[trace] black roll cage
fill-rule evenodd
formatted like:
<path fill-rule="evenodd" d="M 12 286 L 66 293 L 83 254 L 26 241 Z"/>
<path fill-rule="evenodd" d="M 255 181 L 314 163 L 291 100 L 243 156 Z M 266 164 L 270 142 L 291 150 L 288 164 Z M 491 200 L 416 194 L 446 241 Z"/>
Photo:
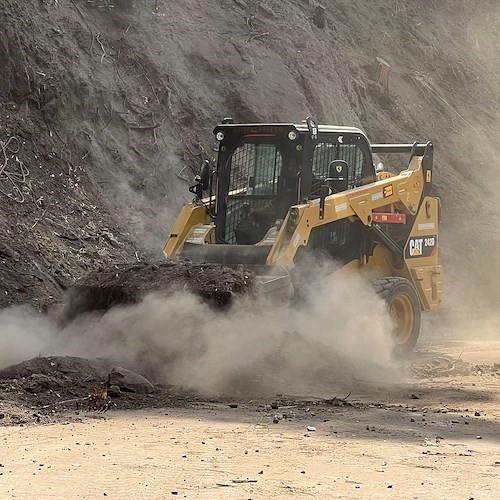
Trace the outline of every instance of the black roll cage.
<path fill-rule="evenodd" d="M 311 191 L 313 176 L 312 170 L 314 150 L 318 144 L 355 144 L 363 150 L 364 160 L 361 177 L 363 182 L 373 182 L 376 177 L 372 154 L 410 153 L 409 162 L 415 156 L 422 156 L 425 182 L 424 194 L 428 194 L 431 186 L 433 159 L 433 143 L 393 144 L 370 144 L 366 136 L 361 130 L 347 127 L 315 126 L 312 130 L 309 124 L 298 125 L 290 124 L 235 124 L 229 121 L 215 127 L 214 132 L 219 143 L 217 168 L 210 180 L 210 210 L 212 206 L 212 191 L 215 178 L 215 210 L 210 212 L 216 223 L 216 243 L 225 243 L 225 211 L 220 208 L 226 206 L 230 180 L 230 159 L 239 145 L 247 139 L 255 139 L 255 143 L 275 143 L 282 152 L 287 151 L 286 156 L 297 161 L 299 189 L 298 202 L 308 201 Z M 296 133 L 296 139 L 290 139 L 290 133 Z M 260 195 L 247 195 L 257 200 Z M 283 149 L 279 145 L 286 145 Z M 287 148 L 288 143 L 291 147 Z"/>

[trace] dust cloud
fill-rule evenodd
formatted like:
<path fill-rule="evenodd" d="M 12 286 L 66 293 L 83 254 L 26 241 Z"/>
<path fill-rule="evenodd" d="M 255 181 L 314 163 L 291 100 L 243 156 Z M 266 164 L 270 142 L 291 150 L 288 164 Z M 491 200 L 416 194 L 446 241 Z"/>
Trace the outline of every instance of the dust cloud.
<path fill-rule="evenodd" d="M 56 337 L 56 328 L 54 323 L 47 317 L 40 314 L 35 310 L 28 306 L 15 306 L 0 311 L 0 368 L 31 358 L 43 353 L 46 349 L 50 347 Z"/>
<path fill-rule="evenodd" d="M 123 225 L 140 242 L 140 246 L 158 257 L 162 257 L 162 248 L 179 213 L 178 207 L 190 200 L 192 196 L 188 191 L 188 187 L 191 181 L 189 177 L 166 180 L 165 177 L 172 167 L 177 170 L 181 169 L 179 161 L 176 167 L 169 163 L 167 169 L 163 169 L 162 175 L 146 175 L 139 183 L 125 176 L 121 176 L 120 180 L 116 182 L 113 188 L 117 205 L 121 207 L 121 217 Z"/>
<path fill-rule="evenodd" d="M 321 286 L 302 308 L 279 306 L 261 298 L 241 298 L 226 312 L 216 312 L 191 294 L 179 293 L 167 297 L 157 294 L 148 295 L 139 305 L 116 307 L 100 317 L 84 316 L 59 332 L 48 320 L 27 315 L 14 309 L 4 311 L 12 326 L 2 338 L 10 338 L 15 346 L 30 346 L 0 357 L 0 366 L 40 353 L 46 355 L 68 355 L 92 358 L 111 358 L 134 368 L 157 381 L 212 394 L 281 392 L 289 394 L 314 390 L 318 393 L 356 378 L 389 381 L 394 375 L 392 356 L 391 325 L 384 304 L 360 277 L 350 277 Z"/>
<path fill-rule="evenodd" d="M 436 143 L 436 172 L 434 178 L 442 201 L 443 219 L 440 229 L 441 259 L 443 270 L 443 310 L 426 320 L 424 333 L 441 342 L 452 340 L 488 341 L 500 339 L 500 289 L 498 282 L 500 275 L 500 199 L 498 195 L 500 191 L 500 115 L 498 111 L 500 102 L 500 54 L 498 47 L 500 32 L 500 8 L 497 3 L 491 2 L 480 9 L 473 9 L 461 42 L 454 51 L 455 61 L 450 60 L 450 66 L 457 63 L 465 69 L 458 75 L 468 83 L 462 89 L 466 99 L 458 99 L 451 91 L 445 94 L 450 104 L 448 110 L 453 132 Z"/>

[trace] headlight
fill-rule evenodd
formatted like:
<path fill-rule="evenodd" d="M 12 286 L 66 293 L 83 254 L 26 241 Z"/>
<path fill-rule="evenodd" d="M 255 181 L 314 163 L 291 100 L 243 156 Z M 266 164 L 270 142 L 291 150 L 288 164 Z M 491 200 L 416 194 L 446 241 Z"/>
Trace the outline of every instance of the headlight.
<path fill-rule="evenodd" d="M 297 138 L 297 133 L 294 131 L 290 131 L 288 135 L 288 138 L 292 141 L 296 140 Z"/>
<path fill-rule="evenodd" d="M 218 133 L 217 131 L 216 138 L 219 142 L 223 140 L 225 136 L 223 132 L 219 131 Z"/>

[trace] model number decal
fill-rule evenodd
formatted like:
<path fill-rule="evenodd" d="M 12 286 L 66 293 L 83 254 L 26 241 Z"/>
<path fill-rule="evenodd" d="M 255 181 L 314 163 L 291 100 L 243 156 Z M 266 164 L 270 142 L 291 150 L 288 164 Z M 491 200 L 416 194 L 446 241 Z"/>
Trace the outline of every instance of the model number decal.
<path fill-rule="evenodd" d="M 406 258 L 427 257 L 434 255 L 437 251 L 437 236 L 428 236 L 426 237 L 414 237 L 410 238 L 407 244 L 406 249 Z"/>

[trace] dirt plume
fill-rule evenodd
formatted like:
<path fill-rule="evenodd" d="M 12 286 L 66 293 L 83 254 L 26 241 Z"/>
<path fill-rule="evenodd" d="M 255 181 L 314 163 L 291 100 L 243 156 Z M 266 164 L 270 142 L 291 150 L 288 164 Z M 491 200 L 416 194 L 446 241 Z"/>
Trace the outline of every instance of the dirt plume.
<path fill-rule="evenodd" d="M 125 360 L 149 375 L 175 385 L 187 387 L 211 394 L 234 392 L 291 391 L 299 389 L 304 390 L 352 379 L 354 375 L 364 378 L 388 376 L 383 370 L 391 365 L 392 345 L 389 335 L 391 325 L 383 303 L 365 282 L 356 276 L 323 286 L 308 303 L 295 307 L 279 306 L 264 298 L 243 297 L 236 300 L 229 311 L 220 312 L 211 308 L 198 297 L 184 292 L 179 292 L 167 297 L 160 294 L 149 294 L 138 304 L 114 308 L 92 321 L 75 322 L 58 334 L 66 353 L 88 357 L 111 357 Z"/>
<path fill-rule="evenodd" d="M 409 2 L 347 2 L 328 1 L 324 29 L 313 26 L 310 3 L 270 0 L 262 10 L 249 2 L 221 2 L 190 0 L 178 5 L 145 0 L 131 9 L 107 9 L 107 2 L 44 2 L 7 0 L 1 15 L 3 22 L 0 56 L 5 70 L 0 77 L 0 138 L 8 172 L 24 163 L 30 174 L 19 186 L 24 196 L 22 204 L 0 195 L 0 306 L 29 302 L 41 309 L 59 300 L 72 280 L 101 265 L 132 260 L 147 246 L 159 247 L 166 236 L 168 224 L 187 196 L 186 185 L 200 162 L 213 156 L 212 125 L 229 114 L 239 121 L 299 121 L 309 113 L 322 122 L 362 126 L 373 142 L 407 142 L 432 140 L 436 146 L 435 187 L 443 201 L 442 250 L 446 309 L 443 318 L 456 318 L 458 308 L 470 318 L 470 309 L 496 319 L 492 311 L 498 304 L 498 207 L 497 199 L 498 117 L 494 111 L 499 99 L 498 3 L 491 0 L 480 2 L 429 1 L 425 9 Z M 130 308 L 114 310 L 79 327 L 83 336 L 67 337 L 45 318 L 15 308 L 3 311 L 1 363 L 8 363 L 43 352 L 65 352 L 71 342 L 76 353 L 118 352 L 135 361 L 161 359 L 146 366 L 164 367 L 160 346 L 180 354 L 164 376 L 213 391 L 204 377 L 213 372 L 217 387 L 230 386 L 243 372 L 245 381 L 262 372 L 269 385 L 290 372 L 289 381 L 312 380 L 320 365 L 329 366 L 329 347 L 363 361 L 348 366 L 362 366 L 389 351 L 372 352 L 373 335 L 378 338 L 378 308 L 371 324 L 360 318 L 372 309 L 339 283 L 338 295 L 321 293 L 321 300 L 311 300 L 310 316 L 276 310 L 273 305 L 240 302 L 228 317 L 212 312 L 195 297 L 183 293 L 167 299 L 152 294 Z M 390 94 L 384 93 L 369 70 L 375 57 L 382 57 L 391 64 Z M 291 367 L 269 355 L 285 344 Z M 485 328 L 498 336 L 494 322 L 484 327 L 471 319 L 470 336 Z M 201 333 L 201 348 L 194 338 Z M 3 191 L 10 181 L 1 179 Z M 337 329 L 347 334 L 329 335 Z"/>
<path fill-rule="evenodd" d="M 52 342 L 56 331 L 55 324 L 47 317 L 39 313 L 29 306 L 16 306 L 6 309 L 0 310 L 0 322 L 2 326 L 0 330 L 0 368 L 31 358 L 45 351 Z"/>
<path fill-rule="evenodd" d="M 99 311 L 77 317 L 73 322 L 61 329 L 40 313 L 24 308 L 10 308 L 1 312 L 1 318 L 7 326 L 2 337 L 0 367 L 37 355 L 64 355 L 119 360 L 157 381 L 200 391 L 207 394 L 254 393 L 307 391 L 350 382 L 353 376 L 381 380 L 393 377 L 391 326 L 384 304 L 361 278 L 355 276 L 319 286 L 295 305 L 276 304 L 268 298 L 251 295 L 235 297 L 229 309 L 213 308 L 202 295 L 180 290 L 167 294 L 159 291 L 142 296 L 137 292 L 135 303 L 117 305 L 105 312 Z"/>

